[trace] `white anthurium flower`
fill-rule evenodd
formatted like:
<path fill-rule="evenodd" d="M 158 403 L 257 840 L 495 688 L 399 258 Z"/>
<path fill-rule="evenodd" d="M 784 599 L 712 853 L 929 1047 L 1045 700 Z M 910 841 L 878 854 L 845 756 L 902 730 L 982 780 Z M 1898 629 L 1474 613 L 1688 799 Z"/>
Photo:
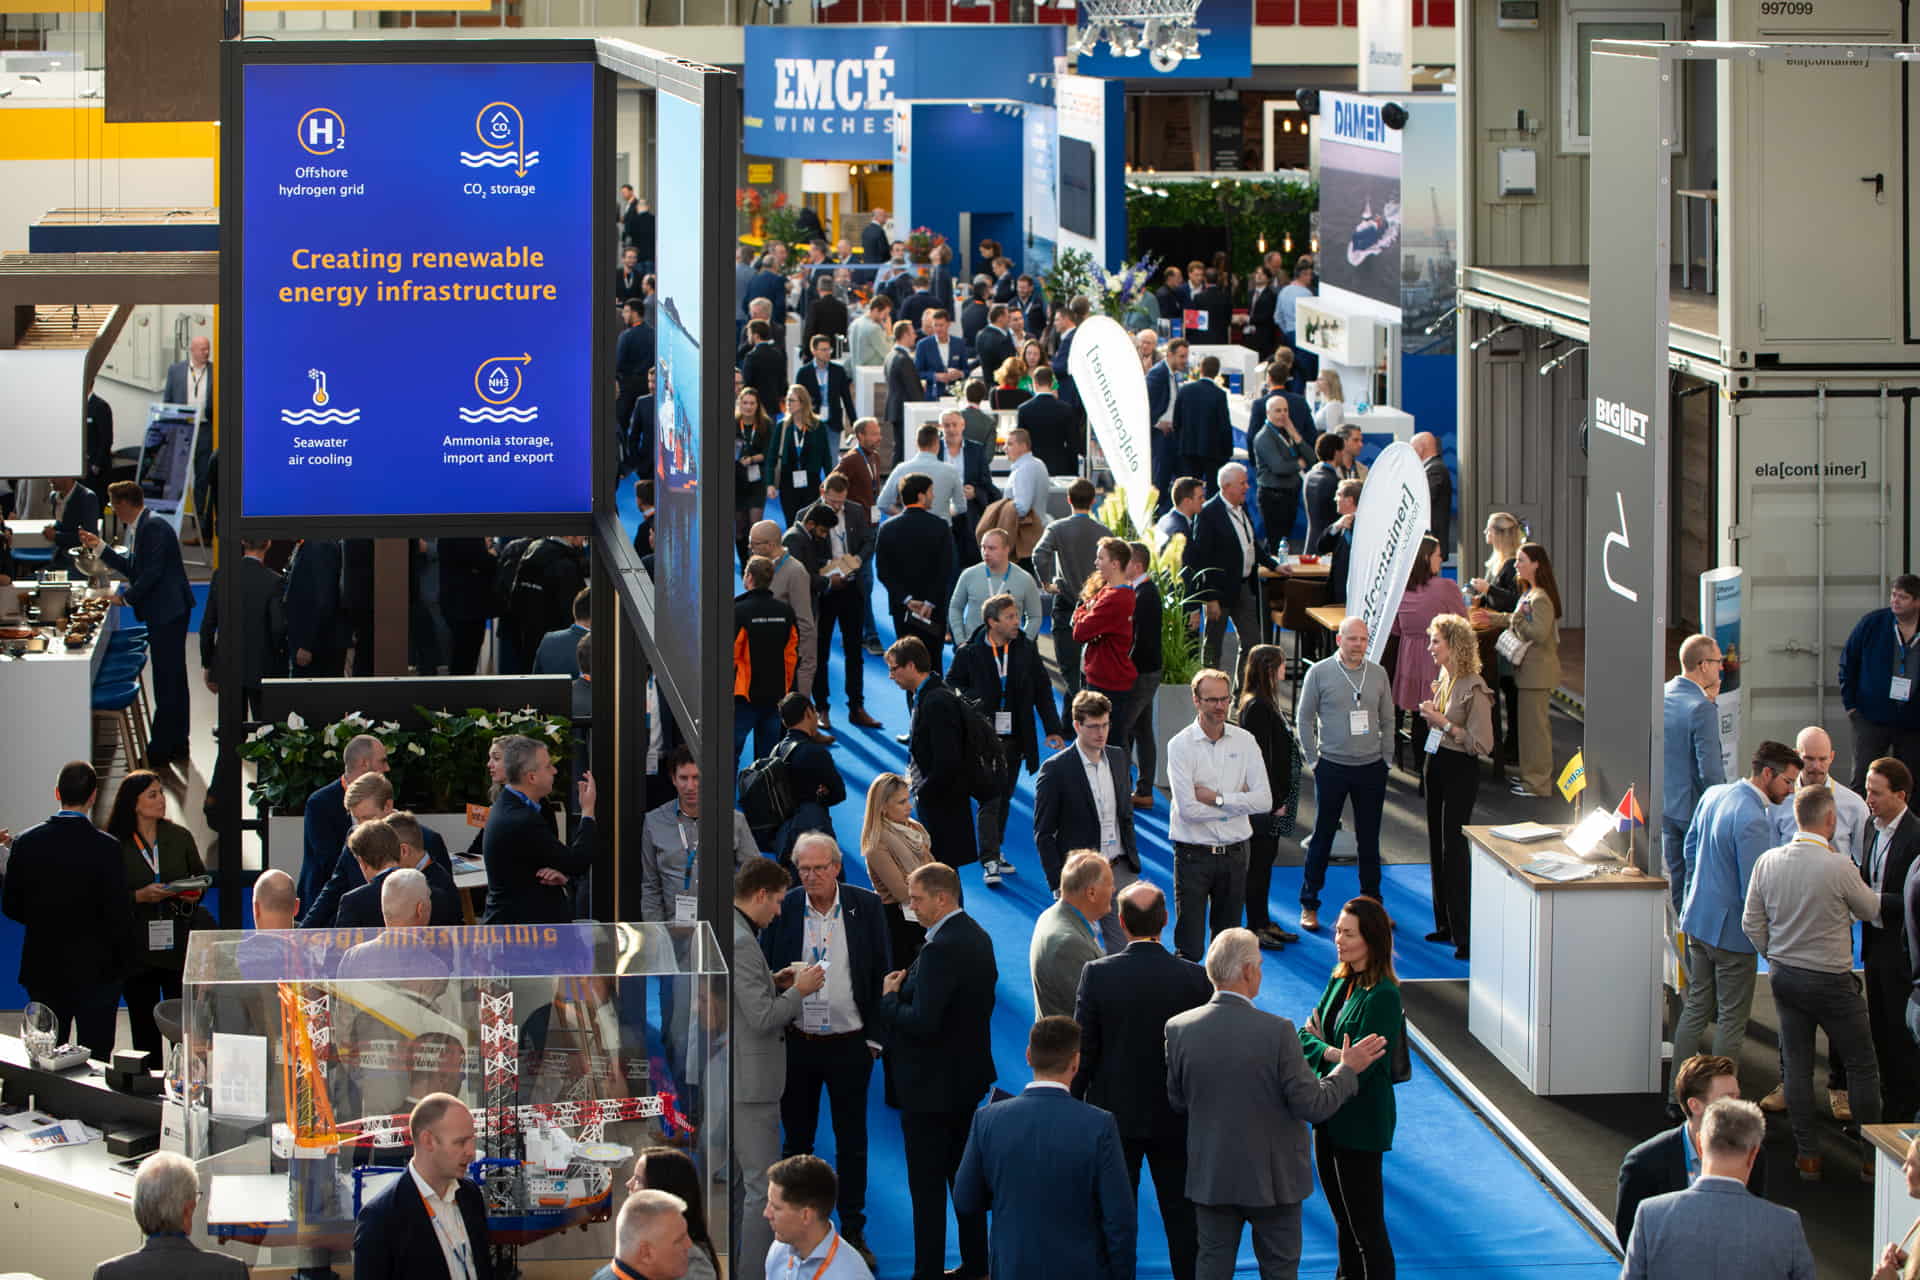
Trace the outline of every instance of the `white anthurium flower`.
<path fill-rule="evenodd" d="M 271 735 L 277 726 L 267 723 L 257 728 L 249 737 L 249 742 L 258 742 Z"/>
<path fill-rule="evenodd" d="M 286 720 L 286 726 L 292 731 L 300 731 L 306 729 L 306 721 L 296 712 L 290 712 Z"/>
<path fill-rule="evenodd" d="M 481 715 L 475 719 L 476 726 L 483 729 L 491 730 L 494 726 L 492 720 L 487 715 Z"/>
<path fill-rule="evenodd" d="M 423 757 L 427 754 L 424 748 L 417 743 L 408 743 L 406 748 L 409 753 L 417 757 Z"/>
<path fill-rule="evenodd" d="M 381 723 L 378 727 L 377 731 L 382 734 L 393 734 L 398 732 L 400 727 L 397 722 L 389 721 Z"/>

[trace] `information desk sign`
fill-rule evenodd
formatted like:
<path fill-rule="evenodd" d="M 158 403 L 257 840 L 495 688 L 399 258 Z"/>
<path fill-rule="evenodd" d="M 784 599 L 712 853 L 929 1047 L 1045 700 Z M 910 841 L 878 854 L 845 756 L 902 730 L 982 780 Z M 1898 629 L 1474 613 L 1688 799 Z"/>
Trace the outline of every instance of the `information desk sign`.
<path fill-rule="evenodd" d="M 577 515 L 590 511 L 594 330 L 593 63 L 428 63 L 251 65 L 242 69 L 240 267 L 242 386 L 239 408 L 243 519 Z"/>

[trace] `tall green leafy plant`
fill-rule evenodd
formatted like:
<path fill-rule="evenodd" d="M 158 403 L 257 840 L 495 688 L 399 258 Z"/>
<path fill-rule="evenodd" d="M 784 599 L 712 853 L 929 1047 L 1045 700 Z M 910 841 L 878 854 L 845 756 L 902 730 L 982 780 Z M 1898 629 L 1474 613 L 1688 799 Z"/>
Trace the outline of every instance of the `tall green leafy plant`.
<path fill-rule="evenodd" d="M 1186 539 L 1184 535 L 1174 535 L 1156 557 L 1151 576 L 1161 596 L 1162 661 L 1162 686 L 1186 686 L 1202 667 L 1201 635 L 1198 626 L 1200 606 L 1191 600 L 1182 568 Z"/>
<path fill-rule="evenodd" d="M 1244 281 L 1262 258 L 1262 242 L 1267 250 L 1279 250 L 1289 270 L 1295 257 L 1308 250 L 1312 235 L 1312 219 L 1319 202 L 1316 184 L 1272 178 L 1172 180 L 1143 175 L 1129 183 L 1126 203 L 1131 253 L 1143 253 L 1143 231 L 1152 228 L 1225 227 L 1229 233 L 1229 270 Z"/>
<path fill-rule="evenodd" d="M 1068 248 L 1060 251 L 1042 278 L 1042 286 L 1049 306 L 1063 305 L 1074 297 L 1086 294 L 1093 280 L 1093 260 L 1090 254 L 1079 250 Z"/>

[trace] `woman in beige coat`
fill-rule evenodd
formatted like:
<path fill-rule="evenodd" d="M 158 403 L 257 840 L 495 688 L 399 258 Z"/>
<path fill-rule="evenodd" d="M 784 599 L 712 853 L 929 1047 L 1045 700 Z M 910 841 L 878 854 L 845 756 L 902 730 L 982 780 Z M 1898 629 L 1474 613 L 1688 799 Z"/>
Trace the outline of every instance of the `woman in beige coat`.
<path fill-rule="evenodd" d="M 1514 682 L 1518 690 L 1519 776 L 1512 786 L 1513 794 L 1542 798 L 1550 795 L 1553 750 L 1549 712 L 1551 694 L 1560 682 L 1558 620 L 1563 614 L 1561 598 L 1547 551 L 1539 543 L 1523 543 L 1515 559 L 1516 579 L 1523 592 L 1513 612 L 1504 614 L 1475 609 L 1475 624 L 1502 626 L 1518 639 L 1514 642 L 1527 645 L 1523 658 L 1514 666 Z"/>
<path fill-rule="evenodd" d="M 907 877 L 918 867 L 932 860 L 929 832 L 910 815 L 912 805 L 909 779 L 890 771 L 877 776 L 868 791 L 860 845 L 875 891 L 885 904 L 894 968 L 904 970 L 912 963 L 924 942 L 925 930 L 907 910 Z"/>

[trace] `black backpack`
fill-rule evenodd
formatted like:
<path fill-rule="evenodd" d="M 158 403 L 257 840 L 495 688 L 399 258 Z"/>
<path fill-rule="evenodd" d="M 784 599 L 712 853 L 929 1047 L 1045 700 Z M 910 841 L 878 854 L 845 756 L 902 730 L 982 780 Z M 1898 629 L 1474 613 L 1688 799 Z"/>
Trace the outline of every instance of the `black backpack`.
<path fill-rule="evenodd" d="M 796 808 L 788 758 L 798 741 L 790 738 L 780 744 L 766 757 L 756 760 L 738 773 L 737 780 L 738 805 L 757 841 L 765 848 Z"/>
<path fill-rule="evenodd" d="M 972 700 L 954 693 L 954 697 L 961 710 L 963 783 L 967 792 L 975 801 L 984 802 L 1005 795 L 1013 782 L 1012 767 L 990 717 Z"/>

